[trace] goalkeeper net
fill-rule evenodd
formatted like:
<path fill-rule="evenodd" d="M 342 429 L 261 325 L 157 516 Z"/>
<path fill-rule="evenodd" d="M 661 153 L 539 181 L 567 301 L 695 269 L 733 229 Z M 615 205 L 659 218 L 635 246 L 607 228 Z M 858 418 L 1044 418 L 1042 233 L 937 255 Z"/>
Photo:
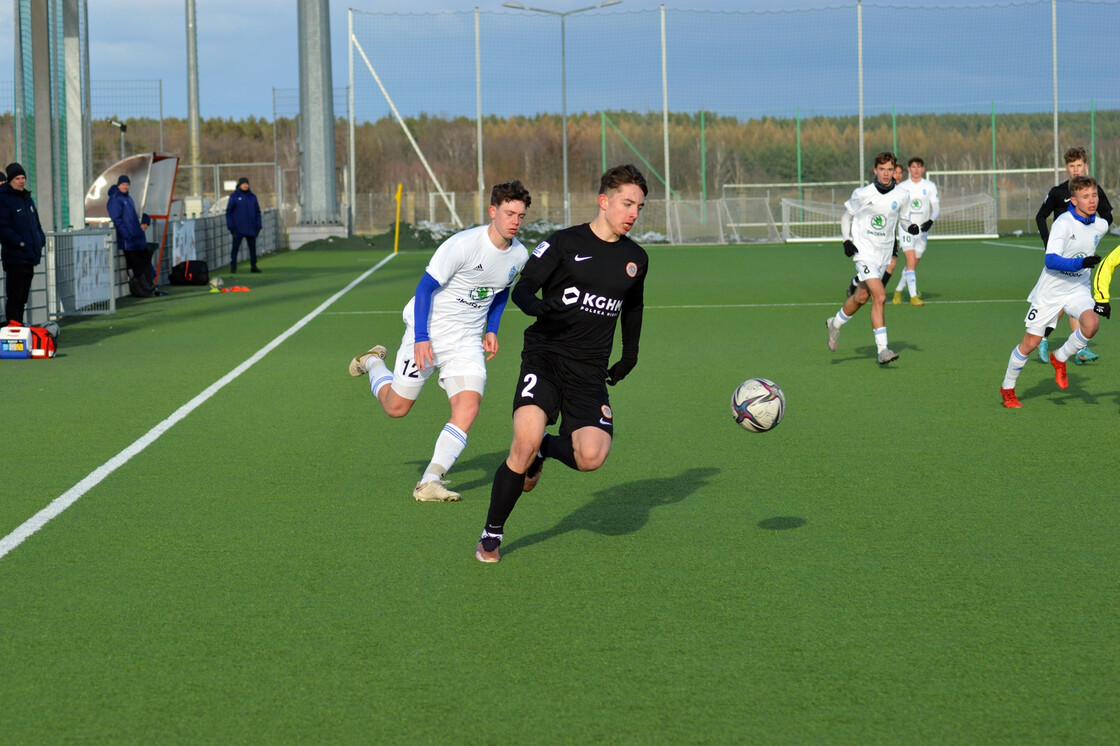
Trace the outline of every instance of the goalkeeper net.
<path fill-rule="evenodd" d="M 987 194 L 974 194 L 962 197 L 941 200 L 939 217 L 931 234 L 930 239 L 953 238 L 998 238 L 996 200 Z M 781 202 L 782 221 L 781 230 L 782 239 L 787 242 L 806 241 L 841 241 L 840 220 L 845 208 L 840 204 L 783 198 Z"/>

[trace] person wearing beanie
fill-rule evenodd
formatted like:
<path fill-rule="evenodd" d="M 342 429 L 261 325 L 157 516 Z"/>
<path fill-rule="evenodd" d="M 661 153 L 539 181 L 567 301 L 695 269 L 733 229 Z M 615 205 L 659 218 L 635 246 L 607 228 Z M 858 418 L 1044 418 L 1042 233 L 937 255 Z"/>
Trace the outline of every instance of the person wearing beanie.
<path fill-rule="evenodd" d="M 123 252 L 127 267 L 131 274 L 130 290 L 133 295 L 139 297 L 148 297 L 167 294 L 157 290 L 152 279 L 151 252 L 148 246 L 145 231 L 150 223 L 150 219 L 147 215 L 139 216 L 132 198 L 129 194 L 130 178 L 123 174 L 118 179 L 116 185 L 110 187 L 108 193 L 107 211 L 116 230 L 118 248 Z"/>
<path fill-rule="evenodd" d="M 11 163 L 4 170 L 8 178 L 6 183 L 0 184 L 0 261 L 4 270 L 6 295 L 5 312 L 7 321 L 24 322 L 24 311 L 28 300 L 36 266 L 40 263 L 45 242 L 45 235 L 42 229 L 34 201 L 26 187 L 26 172 L 19 163 Z"/>
<path fill-rule="evenodd" d="M 242 176 L 237 183 L 237 187 L 228 200 L 226 212 L 227 226 L 233 237 L 230 262 L 230 271 L 234 274 L 237 270 L 237 257 L 242 238 L 245 238 L 248 244 L 251 264 L 251 272 L 257 273 L 261 271 L 257 266 L 256 239 L 262 227 L 260 207 L 256 196 L 250 189 L 249 180 Z"/>

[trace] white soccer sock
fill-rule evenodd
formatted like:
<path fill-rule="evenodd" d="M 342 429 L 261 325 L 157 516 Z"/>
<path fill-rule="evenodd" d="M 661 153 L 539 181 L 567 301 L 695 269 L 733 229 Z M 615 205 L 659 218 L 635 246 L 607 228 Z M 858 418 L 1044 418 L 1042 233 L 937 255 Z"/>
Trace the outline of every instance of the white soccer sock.
<path fill-rule="evenodd" d="M 467 443 L 467 433 L 451 423 L 446 423 L 437 439 L 432 459 L 421 478 L 421 483 L 442 479 L 445 474 L 454 464 L 464 449 Z"/>
<path fill-rule="evenodd" d="M 903 287 L 906 283 L 905 276 L 906 273 L 905 270 L 903 272 L 899 273 L 895 289 L 895 292 L 902 292 Z"/>
<path fill-rule="evenodd" d="M 371 356 L 367 361 L 366 365 L 370 380 L 371 392 L 377 397 L 382 387 L 392 382 L 393 376 L 381 358 L 376 356 Z"/>
<path fill-rule="evenodd" d="M 1019 350 L 1018 345 L 1013 348 L 1002 385 L 1003 389 L 1014 389 L 1016 384 L 1017 379 L 1029 357 L 1022 354 Z"/>
<path fill-rule="evenodd" d="M 917 296 L 916 281 L 916 272 L 913 270 L 904 270 L 903 274 L 903 278 L 907 286 L 910 297 L 912 298 Z"/>
<path fill-rule="evenodd" d="M 1067 340 L 1057 352 L 1052 352 L 1059 362 L 1065 362 L 1070 358 L 1074 356 L 1082 349 L 1088 345 L 1088 340 L 1082 334 L 1079 328 Z"/>
<path fill-rule="evenodd" d="M 888 345 L 886 327 L 885 326 L 873 330 L 877 351 L 881 352 L 886 349 Z"/>
<path fill-rule="evenodd" d="M 850 321 L 851 317 L 845 314 L 841 308 L 837 313 L 835 317 L 838 326 L 841 326 L 845 324 Z"/>

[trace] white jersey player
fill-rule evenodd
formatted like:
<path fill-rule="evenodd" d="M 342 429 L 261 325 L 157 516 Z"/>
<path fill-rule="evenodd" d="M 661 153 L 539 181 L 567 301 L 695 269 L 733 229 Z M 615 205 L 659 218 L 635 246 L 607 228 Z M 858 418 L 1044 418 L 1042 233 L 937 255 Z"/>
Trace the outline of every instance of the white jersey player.
<path fill-rule="evenodd" d="M 1062 311 L 1079 321 L 1079 329 L 1072 332 L 1063 346 L 1050 354 L 1050 362 L 1055 369 L 1055 381 L 1060 389 L 1068 388 L 1066 361 L 1086 346 L 1100 326 L 1090 286 L 1091 269 L 1102 260 L 1095 252 L 1101 238 L 1108 231 L 1108 223 L 1096 214 L 1099 201 L 1096 181 L 1087 175 L 1070 179 L 1070 208 L 1053 222 L 1045 256 L 1045 267 L 1028 298 L 1031 305 L 1025 320 L 1026 330 L 1022 343 L 1013 348 L 1001 390 L 1004 407 L 1013 408 L 1022 407 L 1015 393 L 1015 383 L 1024 365 L 1049 328 L 1053 327 Z"/>
<path fill-rule="evenodd" d="M 906 268 L 900 275 L 893 296 L 893 305 L 901 304 L 903 284 L 907 287 L 911 305 L 918 306 L 924 305 L 917 290 L 916 268 L 927 246 L 930 228 L 939 217 L 940 209 L 939 197 L 936 185 L 924 178 L 925 168 L 924 161 L 918 157 L 912 157 L 908 163 L 909 178 L 902 182 L 899 186 L 909 194 L 909 220 L 919 226 L 919 233 L 912 234 L 900 226 L 898 233 L 899 245 L 905 256 Z"/>
<path fill-rule="evenodd" d="M 486 362 L 498 352 L 497 330 L 511 287 L 528 259 L 528 250 L 515 238 L 531 202 L 529 192 L 518 180 L 494 186 L 489 209 L 491 223 L 459 232 L 445 241 L 434 253 L 413 297 L 403 309 L 405 329 L 392 372 L 385 365 L 386 347 L 378 345 L 352 359 L 348 370 L 352 376 L 369 374 L 371 391 L 391 418 L 407 415 L 429 377 L 438 369 L 438 384 L 446 390 L 451 406 L 451 416 L 438 438 L 432 458 L 412 494 L 419 501 L 457 501 L 461 495 L 446 488 L 444 476 L 465 448 L 469 430 L 478 412 L 486 383 Z"/>
<path fill-rule="evenodd" d="M 888 348 L 884 309 L 886 297 L 882 276 L 891 259 L 896 231 L 900 224 L 912 234 L 918 232 L 918 225 L 910 223 L 908 195 L 894 181 L 895 156 L 889 152 L 881 152 L 875 157 L 875 180 L 870 184 L 856 189 L 846 203 L 841 225 L 845 254 L 854 259 L 859 286 L 836 314 L 827 319 L 829 349 L 836 351 L 840 329 L 868 300 L 872 301 L 871 320 L 879 365 L 886 365 L 900 357 Z"/>

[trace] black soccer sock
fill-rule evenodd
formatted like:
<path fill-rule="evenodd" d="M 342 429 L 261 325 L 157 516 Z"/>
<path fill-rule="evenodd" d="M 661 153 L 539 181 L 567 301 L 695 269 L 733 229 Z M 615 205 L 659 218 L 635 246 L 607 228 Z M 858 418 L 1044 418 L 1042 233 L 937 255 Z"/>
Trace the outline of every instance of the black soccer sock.
<path fill-rule="evenodd" d="M 574 470 L 578 470 L 574 454 L 574 447 L 571 436 L 555 436 L 546 434 L 541 445 L 540 451 L 543 456 L 557 460 Z"/>
<path fill-rule="evenodd" d="M 504 460 L 496 471 L 492 485 L 491 498 L 486 521 L 485 532 L 489 534 L 501 535 L 504 531 L 504 523 L 508 518 L 523 490 L 525 475 L 512 471 Z"/>

